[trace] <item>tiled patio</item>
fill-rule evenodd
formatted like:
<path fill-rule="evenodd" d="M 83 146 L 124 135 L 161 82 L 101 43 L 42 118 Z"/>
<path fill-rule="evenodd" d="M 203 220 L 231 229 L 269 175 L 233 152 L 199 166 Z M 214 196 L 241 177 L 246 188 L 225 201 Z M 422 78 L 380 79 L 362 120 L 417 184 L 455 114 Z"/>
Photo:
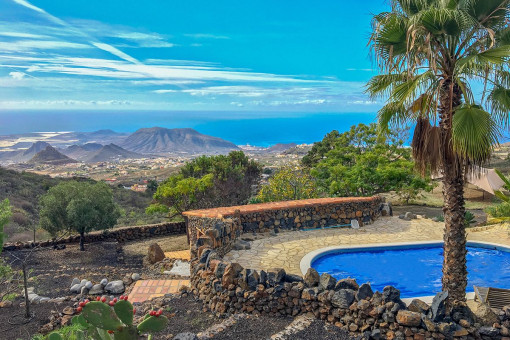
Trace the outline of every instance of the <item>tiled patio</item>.
<path fill-rule="evenodd" d="M 397 217 L 381 217 L 372 224 L 358 229 L 325 229 L 306 231 L 297 231 L 283 232 L 276 236 L 256 240 L 251 243 L 251 249 L 245 250 L 231 251 L 225 256 L 226 260 L 237 262 L 246 268 L 260 269 L 283 268 L 289 273 L 301 275 L 300 262 L 303 257 L 311 251 L 330 246 L 347 246 L 363 244 L 409 242 L 426 241 L 437 241 L 443 239 L 443 233 L 444 223 L 435 222 L 430 219 L 417 218 L 408 222 Z M 468 240 L 491 242 L 510 246 L 510 239 L 507 226 L 495 226 L 484 231 L 468 232 Z"/>
<path fill-rule="evenodd" d="M 133 302 L 143 302 L 154 298 L 163 296 L 166 294 L 174 294 L 178 293 L 181 286 L 185 285 L 189 286 L 190 283 L 189 280 L 179 280 L 141 280 L 137 281 L 131 292 L 128 297 L 129 301 Z"/>

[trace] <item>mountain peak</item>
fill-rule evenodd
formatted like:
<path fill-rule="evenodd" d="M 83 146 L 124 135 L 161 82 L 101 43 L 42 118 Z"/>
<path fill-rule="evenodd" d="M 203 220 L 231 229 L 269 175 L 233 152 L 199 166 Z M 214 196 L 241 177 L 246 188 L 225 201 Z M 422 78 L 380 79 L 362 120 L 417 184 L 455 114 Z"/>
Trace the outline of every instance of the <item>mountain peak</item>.
<path fill-rule="evenodd" d="M 179 128 L 171 129 L 160 127 L 152 127 L 150 128 L 143 128 L 138 130 L 124 140 L 121 146 L 128 150 L 140 153 L 151 153 L 155 154 L 172 153 L 199 153 L 203 154 L 210 153 L 226 153 L 233 150 L 239 149 L 235 144 L 217 137 L 205 135 L 191 128 Z"/>

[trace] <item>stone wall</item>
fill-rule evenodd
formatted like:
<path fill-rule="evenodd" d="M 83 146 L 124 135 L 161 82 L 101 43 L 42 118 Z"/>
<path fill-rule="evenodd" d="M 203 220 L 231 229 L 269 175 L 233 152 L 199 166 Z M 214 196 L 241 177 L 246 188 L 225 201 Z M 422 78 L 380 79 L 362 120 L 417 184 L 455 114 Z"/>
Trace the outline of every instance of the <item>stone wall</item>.
<path fill-rule="evenodd" d="M 490 339 L 509 340 L 510 316 L 510 306 L 507 312 L 500 313 L 498 323 L 481 324 L 465 303 L 457 303 L 449 315 L 446 311 L 445 303 L 446 293 L 441 293 L 436 296 L 431 306 L 416 298 L 407 306 L 401 301 L 399 290 L 391 286 L 385 287 L 382 292 L 374 292 L 368 283 L 359 285 L 354 279 L 337 280 L 327 273 L 320 275 L 311 267 L 305 276 L 286 274 L 283 269 L 257 270 L 246 269 L 237 263 L 225 262 L 212 248 L 201 248 L 192 263 L 191 291 L 202 301 L 207 309 L 221 316 L 237 313 L 248 313 L 275 316 L 295 316 L 305 314 L 327 321 L 347 331 L 353 336 L 360 336 L 364 339 L 413 340 L 452 339 Z"/>
<path fill-rule="evenodd" d="M 294 316 L 305 314 L 327 321 L 363 339 L 414 340 L 453 339 L 490 339 L 509 340 L 510 316 L 510 306 L 507 313 L 500 314 L 500 323 L 481 324 L 465 303 L 457 303 L 450 314 L 446 312 L 445 301 L 447 293 L 438 293 L 431 307 L 417 298 L 408 307 L 401 301 L 399 290 L 391 286 L 385 287 L 383 292 L 374 292 L 369 284 L 359 284 L 353 279 L 345 279 L 338 281 L 326 273 L 320 275 L 311 267 L 304 277 L 286 273 L 283 269 L 259 270 L 244 268 L 238 263 L 224 261 L 223 257 L 242 233 L 253 233 L 271 231 L 277 232 L 280 228 L 299 229 L 348 223 L 353 217 L 362 222 L 367 222 L 377 217 L 380 212 L 381 199 L 377 197 L 367 198 L 312 200 L 273 203 L 264 205 L 253 205 L 187 212 L 185 214 L 191 243 L 192 261 L 191 290 L 204 304 L 207 309 L 220 315 L 239 313 L 263 314 L 273 316 Z"/>
<path fill-rule="evenodd" d="M 233 245 L 242 233 L 261 233 L 271 231 L 278 233 L 280 229 L 291 230 L 301 230 L 307 228 L 318 228 L 337 225 L 349 225 L 354 218 L 362 225 L 370 222 L 380 215 L 381 197 L 375 196 L 373 197 L 331 198 L 277 202 L 239 206 L 189 211 L 183 214 L 186 220 L 191 245 L 197 248 L 208 245 L 222 255 L 230 251 Z"/>
<path fill-rule="evenodd" d="M 164 223 L 140 226 L 126 227 L 117 228 L 109 230 L 91 232 L 85 236 L 85 243 L 99 242 L 113 239 L 119 242 L 122 242 L 166 235 L 171 235 L 186 234 L 186 226 L 185 222 L 167 222 L 169 223 Z M 79 235 L 74 235 L 54 241 L 52 240 L 37 242 L 26 242 L 6 243 L 4 246 L 4 250 L 15 250 L 31 248 L 38 246 L 46 247 L 56 244 L 75 243 L 79 242 Z"/>

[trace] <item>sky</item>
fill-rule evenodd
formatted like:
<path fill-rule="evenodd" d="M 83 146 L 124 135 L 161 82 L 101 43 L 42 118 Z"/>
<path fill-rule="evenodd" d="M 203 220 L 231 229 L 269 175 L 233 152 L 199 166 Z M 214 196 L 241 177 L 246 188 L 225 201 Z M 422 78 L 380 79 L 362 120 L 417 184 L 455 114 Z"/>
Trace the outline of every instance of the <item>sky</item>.
<path fill-rule="evenodd" d="M 370 100 L 363 92 L 363 86 L 374 73 L 367 45 L 372 15 L 387 9 L 385 0 L 348 1 L 344 0 L 249 0 L 243 1 L 211 0 L 30 0 L 0 0 L 0 109 L 172 110 L 177 111 L 295 112 L 375 112 L 382 104 Z"/>

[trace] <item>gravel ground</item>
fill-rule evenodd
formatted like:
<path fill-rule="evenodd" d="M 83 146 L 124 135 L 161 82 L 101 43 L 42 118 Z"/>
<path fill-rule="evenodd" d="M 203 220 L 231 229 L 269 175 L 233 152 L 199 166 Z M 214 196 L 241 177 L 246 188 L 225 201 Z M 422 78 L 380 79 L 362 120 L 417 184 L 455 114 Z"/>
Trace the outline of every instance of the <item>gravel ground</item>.
<path fill-rule="evenodd" d="M 44 304 L 31 305 L 31 311 L 34 317 L 27 324 L 22 324 L 18 321 L 21 321 L 25 311 L 25 307 L 19 307 L 20 299 L 12 307 L 0 308 L 0 339 L 11 340 L 21 339 L 25 340 L 29 340 L 33 335 L 37 334 L 40 327 L 49 322 L 49 318 L 51 310 L 58 311 L 62 311 L 67 306 L 71 306 L 72 302 L 65 302 L 61 304 L 42 303 Z"/>
<path fill-rule="evenodd" d="M 248 318 L 242 319 L 235 324 L 224 331 L 214 336 L 211 340 L 239 340 L 237 339 L 250 340 L 269 339 L 272 335 L 282 330 L 289 324 L 292 322 L 292 318 L 262 316 L 258 317 L 253 316 Z"/>
<path fill-rule="evenodd" d="M 331 325 L 326 325 L 322 320 L 315 320 L 310 326 L 303 330 L 289 337 L 288 340 L 348 340 L 361 339 L 358 337 L 352 337 L 346 332 L 335 326 Z"/>

